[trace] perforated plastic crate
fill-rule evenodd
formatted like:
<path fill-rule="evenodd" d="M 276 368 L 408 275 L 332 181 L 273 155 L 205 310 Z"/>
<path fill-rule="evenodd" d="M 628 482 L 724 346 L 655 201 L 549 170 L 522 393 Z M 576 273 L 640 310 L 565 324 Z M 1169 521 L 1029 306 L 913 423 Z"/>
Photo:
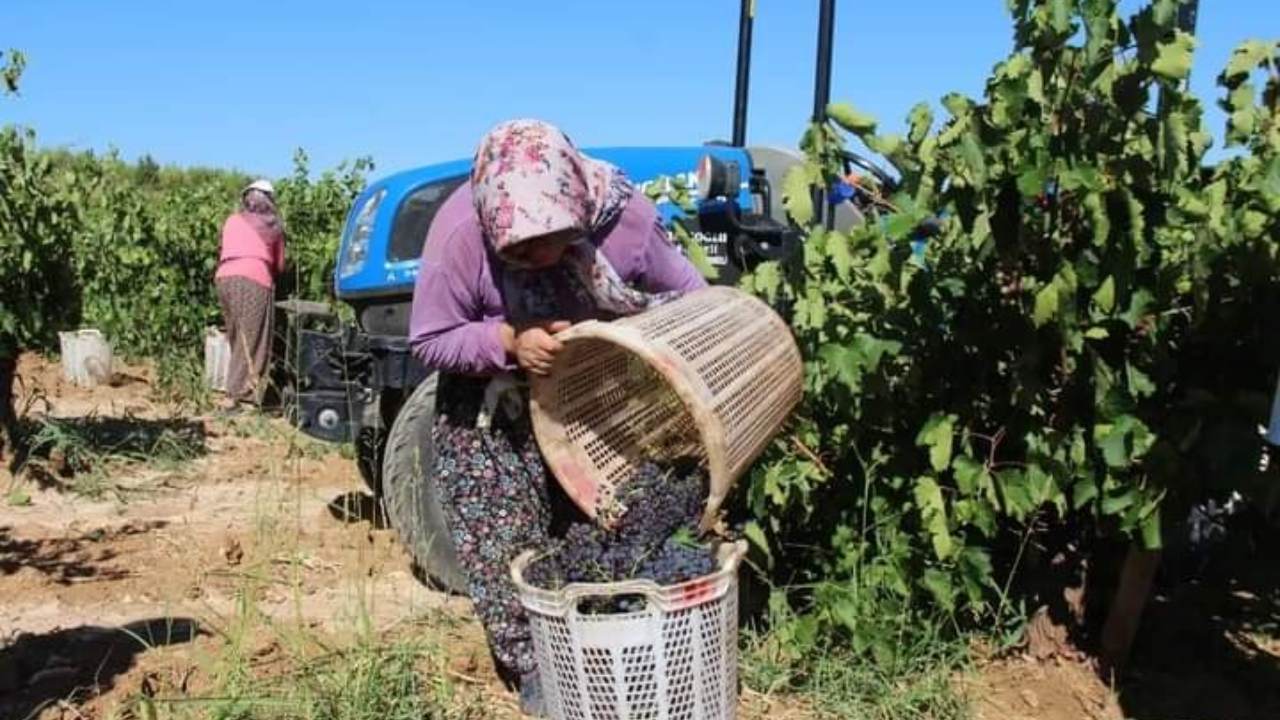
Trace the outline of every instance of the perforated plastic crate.
<path fill-rule="evenodd" d="M 777 433 L 802 396 L 803 368 L 800 353 L 788 326 L 765 302 L 733 288 L 716 287 L 701 290 L 642 314 L 609 322 L 588 321 L 557 335 L 564 345 L 547 377 L 533 377 L 531 412 L 536 437 L 551 470 L 577 506 L 592 517 L 610 504 L 618 487 L 644 462 L 696 458 L 706 466 L 711 484 L 703 525 L 710 525 L 731 487 Z"/>
<path fill-rule="evenodd" d="M 525 552 L 514 561 L 511 574 L 529 618 L 542 688 L 552 720 L 730 720 L 737 715 L 737 573 L 747 545 L 740 541 L 719 548 L 719 568 L 715 573 L 678 585 L 663 587 L 645 579 L 605 584 L 572 584 L 554 592 L 528 586 L 522 574 L 537 557 L 533 551 Z M 585 599 L 620 595 L 644 597 L 644 609 L 629 613 L 592 615 L 580 613 L 579 606 Z"/>

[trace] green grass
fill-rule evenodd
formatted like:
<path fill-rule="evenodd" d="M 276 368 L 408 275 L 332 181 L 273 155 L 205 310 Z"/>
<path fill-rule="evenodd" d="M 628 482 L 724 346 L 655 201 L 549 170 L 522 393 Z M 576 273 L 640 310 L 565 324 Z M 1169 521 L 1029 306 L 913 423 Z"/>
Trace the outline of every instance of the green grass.
<path fill-rule="evenodd" d="M 27 420 L 23 433 L 29 452 L 28 462 L 36 461 L 43 469 L 47 480 L 77 495 L 96 500 L 112 495 L 121 500 L 132 494 L 146 491 L 145 487 L 122 483 L 116 479 L 126 466 L 139 466 L 165 473 L 174 473 L 206 452 L 203 431 L 198 425 L 179 420 L 158 420 L 129 417 L 90 417 L 72 419 L 45 417 Z M 12 503 L 14 488 L 9 488 Z"/>
<path fill-rule="evenodd" d="M 176 420 L 150 420 L 131 417 L 103 418 L 91 417 L 68 419 L 44 417 L 36 421 L 37 426 L 29 441 L 32 453 L 46 455 L 58 450 L 70 461 L 86 462 L 104 459 L 120 459 L 141 462 L 179 463 L 192 460 L 205 452 L 203 436 L 192 425 Z"/>
<path fill-rule="evenodd" d="M 965 644 L 958 641 L 941 641 L 910 648 L 897 661 L 888 663 L 855 653 L 845 647 L 816 645 L 805 657 L 780 657 L 768 634 L 747 636 L 742 651 L 740 670 L 744 685 L 753 692 L 770 696 L 790 696 L 805 703 L 818 717 L 878 720 L 960 720 L 970 717 L 969 704 L 955 679 L 969 667 L 969 657 Z"/>
<path fill-rule="evenodd" d="M 160 356 L 155 362 L 156 374 L 156 396 L 160 399 L 196 411 L 204 411 L 213 405 L 213 393 L 208 389 L 202 362 L 184 351 Z"/>
<path fill-rule="evenodd" d="M 273 677 L 254 677 L 247 658 L 237 659 L 241 664 L 231 667 L 222 684 L 203 697 L 175 698 L 137 696 L 130 704 L 134 714 L 153 720 L 207 718 L 217 720 L 457 720 L 482 717 L 480 708 L 456 701 L 451 685 L 423 669 L 424 659 L 431 657 L 432 649 L 423 643 L 400 641 L 383 643 L 376 641 L 362 642 L 329 655 L 304 661 L 303 666 Z"/>
<path fill-rule="evenodd" d="M 764 629 L 744 631 L 740 651 L 740 676 L 748 693 L 800 702 L 816 717 L 885 720 L 961 720 L 970 716 L 969 704 L 957 679 L 971 668 L 970 638 L 954 630 L 954 626 L 944 617 L 904 611 L 901 605 L 881 601 L 871 594 L 862 596 L 867 604 L 859 613 L 873 632 L 888 636 L 891 641 L 857 647 L 857 640 L 843 632 L 833 633 L 830 624 L 820 623 L 817 617 L 796 615 L 783 600 L 785 593 L 776 591 L 772 594 Z"/>

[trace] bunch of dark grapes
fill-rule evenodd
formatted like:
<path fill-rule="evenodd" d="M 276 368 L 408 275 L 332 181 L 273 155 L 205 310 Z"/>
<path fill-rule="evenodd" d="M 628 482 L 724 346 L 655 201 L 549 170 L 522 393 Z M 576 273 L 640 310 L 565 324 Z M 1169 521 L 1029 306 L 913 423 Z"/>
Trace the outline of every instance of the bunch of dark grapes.
<path fill-rule="evenodd" d="M 699 542 L 697 528 L 707 493 L 705 473 L 693 464 L 664 466 L 646 462 L 619 490 L 612 507 L 614 515 L 600 514 L 614 520 L 609 529 L 588 523 L 576 523 L 546 556 L 532 564 L 525 572 L 525 579 L 535 587 L 554 590 L 570 583 L 604 583 L 635 579 L 648 579 L 665 586 L 685 582 L 715 571 L 716 561 L 711 545 Z M 589 613 L 635 612 L 644 608 L 644 598 L 635 596 L 616 596 L 590 600 L 580 609 Z"/>
<path fill-rule="evenodd" d="M 615 525 L 616 530 L 622 537 L 644 543 L 662 542 L 679 529 L 685 527 L 696 526 L 706 502 L 707 492 L 705 475 L 696 464 L 665 467 L 652 463 L 644 463 L 637 471 L 618 491 L 616 501 L 624 508 Z"/>
<path fill-rule="evenodd" d="M 639 569 L 638 576 L 652 579 L 661 585 L 675 584 L 706 575 L 714 571 L 716 567 L 715 557 L 706 547 L 676 538 L 669 538 L 644 560 Z"/>

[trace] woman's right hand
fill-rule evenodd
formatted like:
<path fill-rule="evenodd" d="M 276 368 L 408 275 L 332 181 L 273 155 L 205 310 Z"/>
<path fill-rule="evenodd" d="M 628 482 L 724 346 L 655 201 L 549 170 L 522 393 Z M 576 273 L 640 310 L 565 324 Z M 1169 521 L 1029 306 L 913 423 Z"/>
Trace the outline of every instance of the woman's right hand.
<path fill-rule="evenodd" d="M 566 321 L 554 321 L 517 330 L 509 325 L 503 328 L 504 343 L 508 348 L 508 352 L 515 357 L 518 366 L 527 372 L 538 375 L 546 375 L 549 371 L 555 355 L 564 347 L 553 335 L 569 328 L 571 324 Z"/>

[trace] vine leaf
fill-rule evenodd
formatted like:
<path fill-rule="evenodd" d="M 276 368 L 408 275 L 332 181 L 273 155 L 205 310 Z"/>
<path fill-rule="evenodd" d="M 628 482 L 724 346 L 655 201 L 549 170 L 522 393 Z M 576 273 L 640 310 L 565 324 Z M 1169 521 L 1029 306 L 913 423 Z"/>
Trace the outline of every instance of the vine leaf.
<path fill-rule="evenodd" d="M 914 491 L 915 501 L 923 523 L 930 537 L 936 557 L 940 560 L 946 560 L 951 556 L 955 546 L 948 525 L 946 509 L 940 487 L 935 479 L 931 477 L 918 478 Z"/>
<path fill-rule="evenodd" d="M 1169 80 L 1180 81 L 1184 79 L 1189 75 L 1192 63 L 1193 50 L 1196 44 L 1194 37 L 1182 31 L 1176 31 L 1173 39 L 1167 42 L 1159 43 L 1157 47 L 1157 56 L 1151 67 L 1153 72 Z"/>
<path fill-rule="evenodd" d="M 784 177 L 782 186 L 783 200 L 784 205 L 789 215 L 794 222 L 802 226 L 811 223 L 814 217 L 814 210 L 812 194 L 813 174 L 809 167 L 802 165 L 797 165 L 789 170 Z"/>
<path fill-rule="evenodd" d="M 877 125 L 876 119 L 872 116 L 856 109 L 850 103 L 830 103 L 827 108 L 827 115 L 837 124 L 849 132 L 859 135 L 874 133 Z"/>

